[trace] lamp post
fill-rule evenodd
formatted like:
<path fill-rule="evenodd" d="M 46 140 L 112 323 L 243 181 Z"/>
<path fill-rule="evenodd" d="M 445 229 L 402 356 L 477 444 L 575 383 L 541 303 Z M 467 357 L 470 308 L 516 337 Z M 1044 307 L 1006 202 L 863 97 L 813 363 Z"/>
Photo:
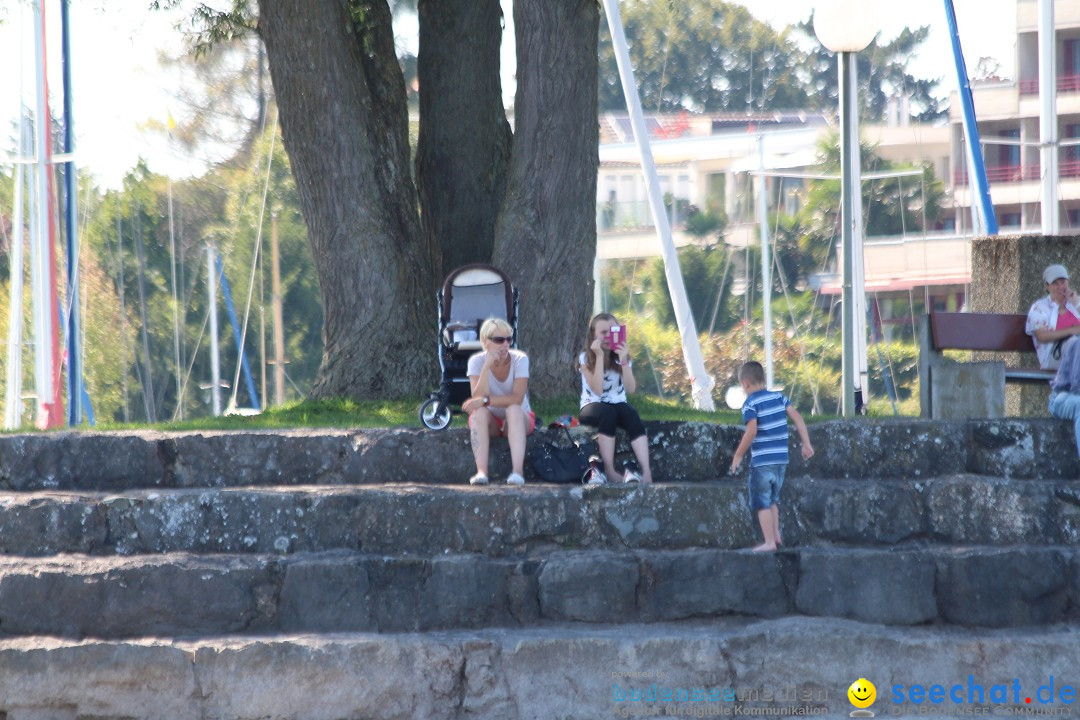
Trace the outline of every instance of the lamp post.
<path fill-rule="evenodd" d="M 873 16 L 873 3 L 868 0 L 817 0 L 814 15 L 814 31 L 823 46 L 838 55 L 841 153 L 842 245 L 843 280 L 843 379 L 842 412 L 844 417 L 854 417 L 856 385 L 862 385 L 855 366 L 856 352 L 856 293 L 864 295 L 862 267 L 856 268 L 856 261 L 861 265 L 861 254 L 855 246 L 861 231 L 861 188 L 858 128 L 856 54 L 868 46 L 877 33 Z"/>

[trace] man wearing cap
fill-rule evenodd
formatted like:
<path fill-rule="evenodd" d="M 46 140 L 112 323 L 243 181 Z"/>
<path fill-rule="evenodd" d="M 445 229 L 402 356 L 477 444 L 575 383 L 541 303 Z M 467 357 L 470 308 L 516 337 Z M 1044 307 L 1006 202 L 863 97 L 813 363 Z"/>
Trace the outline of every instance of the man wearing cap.
<path fill-rule="evenodd" d="M 1040 366 L 1045 369 L 1055 369 L 1060 365 L 1062 341 L 1080 333 L 1080 312 L 1077 294 L 1069 288 L 1069 274 L 1063 265 L 1055 264 L 1049 266 L 1044 270 L 1043 277 L 1048 293 L 1046 297 L 1036 300 L 1029 309 L 1026 324 L 1026 333 L 1033 337 Z"/>

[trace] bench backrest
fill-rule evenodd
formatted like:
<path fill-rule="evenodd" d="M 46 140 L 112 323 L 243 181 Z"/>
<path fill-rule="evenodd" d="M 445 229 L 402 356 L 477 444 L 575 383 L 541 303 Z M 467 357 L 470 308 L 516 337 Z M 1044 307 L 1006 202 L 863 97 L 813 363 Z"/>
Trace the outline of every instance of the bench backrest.
<path fill-rule="evenodd" d="M 1032 339 L 1025 331 L 1026 314 L 999 314 L 935 312 L 930 314 L 931 334 L 934 347 L 939 350 L 949 349 L 1021 352 L 1034 352 L 1035 348 Z"/>

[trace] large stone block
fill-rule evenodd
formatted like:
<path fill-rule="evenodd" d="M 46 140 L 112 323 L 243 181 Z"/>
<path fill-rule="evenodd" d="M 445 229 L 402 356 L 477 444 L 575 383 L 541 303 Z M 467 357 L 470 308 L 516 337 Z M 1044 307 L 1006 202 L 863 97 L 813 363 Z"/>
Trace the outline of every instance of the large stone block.
<path fill-rule="evenodd" d="M 981 478 L 975 483 L 970 477 L 932 480 L 926 484 L 925 497 L 929 533 L 936 542 L 965 545 L 1040 544 L 1053 544 L 1059 542 L 1060 530 L 1057 523 L 1053 497 L 1053 486 L 1047 483 L 1021 483 Z"/>
<path fill-rule="evenodd" d="M 943 550 L 937 557 L 937 577 L 938 599 L 942 619 L 949 623 L 973 626 L 1004 627 L 1048 624 L 1063 621 L 1066 617 L 1069 596 L 1072 586 L 1070 555 L 1061 549 L 1019 549 Z"/>
<path fill-rule="evenodd" d="M 868 479 L 873 478 L 896 478 L 909 479 L 934 477 L 964 471 L 967 463 L 966 432 L 965 423 L 922 420 L 867 420 L 851 421 L 837 420 L 812 425 L 808 430 L 816 453 L 809 461 L 802 461 L 792 440 L 792 460 L 787 473 L 792 476 L 835 479 L 846 478 Z"/>
<path fill-rule="evenodd" d="M 230 559 L 169 557 L 106 561 L 93 559 L 53 558 L 31 562 L 17 559 L 6 561 L 0 575 L 0 626 L 6 634 L 51 634 L 72 637 L 130 637 L 150 635 L 200 635 L 210 633 L 233 633 L 266 627 L 266 616 L 272 614 L 272 567 L 238 563 Z"/>
<path fill-rule="evenodd" d="M 1018 683 L 1023 693 L 1019 704 L 938 706 L 1018 715 L 1031 708 L 1062 715 L 1071 704 L 1025 705 L 1022 699 L 1056 678 L 1055 689 L 1075 684 L 1073 671 L 1080 663 L 1080 630 L 1070 624 L 1044 628 L 985 630 L 934 626 L 894 628 L 827 618 L 789 617 L 751 622 L 701 621 L 628 625 L 614 628 L 553 623 L 541 629 L 374 635 L 356 634 L 245 637 L 180 641 L 163 638 L 134 642 L 66 641 L 49 638 L 0 641 L 0 712 L 10 718 L 184 720 L 215 718 L 234 720 L 340 720 L 344 718 L 454 720 L 536 720 L 642 716 L 697 716 L 706 708 L 747 716 L 749 707 L 774 716 L 792 716 L 778 709 L 792 705 L 810 707 L 823 717 L 847 717 L 852 708 L 845 691 L 852 678 L 869 677 L 878 686 L 877 716 L 914 716 L 937 705 L 894 705 L 890 688 L 971 683 L 988 690 L 996 682 Z M 632 690 L 644 695 L 655 688 L 729 688 L 741 701 L 703 703 L 626 700 Z M 795 691 L 792 700 L 762 700 Z"/>
<path fill-rule="evenodd" d="M 932 621 L 938 616 L 934 595 L 935 568 L 933 559 L 928 553 L 916 551 L 894 552 L 851 550 L 841 552 L 825 550 L 805 550 L 800 553 L 798 587 L 795 597 L 796 610 L 807 614 L 830 616 L 891 625 L 910 625 Z"/>
<path fill-rule="evenodd" d="M 961 420 L 972 418 L 998 418 L 1004 416 L 1005 404 L 1005 364 L 998 361 L 951 363 L 939 363 L 934 365 L 930 374 L 932 406 L 930 416 L 936 419 Z"/>
<path fill-rule="evenodd" d="M 465 430 L 427 431 L 398 428 L 354 431 L 333 430 L 196 434 L 133 433 L 102 436 L 76 433 L 36 436 L 0 436 L 0 483 L 14 490 L 122 491 L 138 488 L 217 488 L 251 486 L 426 484 L 464 485 L 474 470 Z M 1004 421 L 856 420 L 817 423 L 809 428 L 817 454 L 808 462 L 800 458 L 797 437 L 792 433 L 789 477 L 912 479 L 968 472 L 999 476 L 1080 477 L 1080 461 L 1062 449 L 1076 445 L 1063 421 L 1015 420 L 1014 430 Z M 741 432 L 740 427 L 693 423 L 647 423 L 657 479 L 691 482 L 729 480 L 725 474 Z M 186 507 L 160 508 L 173 519 L 173 528 L 144 528 L 147 532 L 205 537 L 208 548 L 225 528 L 217 518 L 203 517 L 201 528 L 188 527 L 185 518 L 196 502 L 188 498 Z M 493 475 L 500 477 L 499 463 L 510 463 L 505 442 L 493 445 Z M 232 499 L 198 495 L 197 504 L 220 505 L 222 519 Z M 269 540 L 276 550 L 282 542 L 303 546 L 302 532 Z M 244 534 L 258 544 L 267 540 L 258 532 L 247 528 Z M 985 439 L 994 433 L 1016 436 L 1007 443 Z M 538 431 L 529 442 L 543 442 L 547 431 Z M 128 535 L 142 531 L 138 528 L 124 528 Z M 291 510 L 307 512 L 300 502 Z M 496 490 L 490 487 L 477 490 L 486 494 Z M 537 484 L 527 468 L 529 484 Z M 121 546 L 125 535 L 114 534 Z"/>
<path fill-rule="evenodd" d="M 832 542 L 877 544 L 896 543 L 924 536 L 928 527 L 920 489 L 912 482 L 829 481 L 807 479 L 792 480 L 784 485 L 785 497 L 780 508 L 791 508 L 795 522 L 780 526 L 786 538 L 803 544 L 820 540 Z"/>
<path fill-rule="evenodd" d="M 1055 478 L 1080 479 L 1080 464 L 1075 448 L 1075 441 L 1071 425 L 1065 421 L 1053 419 L 974 421 L 967 424 L 968 438 L 968 458 L 967 471 L 996 478 Z"/>
<path fill-rule="evenodd" d="M 83 488 L 88 489 L 110 489 L 154 485 L 159 483 L 165 474 L 169 458 L 158 443 L 163 434 L 154 432 L 100 433 L 66 432 L 62 433 L 14 435 L 4 437 L 0 443 L 0 487 L 11 490 Z"/>
<path fill-rule="evenodd" d="M 540 611 L 543 618 L 589 622 L 619 622 L 637 614 L 636 592 L 639 581 L 638 559 L 632 556 L 603 552 L 585 553 L 559 553 L 548 557 L 539 573 Z"/>
<path fill-rule="evenodd" d="M 278 619 L 280 630 L 287 632 L 334 632 L 375 630 L 370 597 L 371 588 L 365 559 L 357 556 L 325 556 L 308 558 L 289 563 L 286 568 L 278 601 Z"/>
<path fill-rule="evenodd" d="M 642 557 L 641 566 L 642 581 L 639 591 L 642 618 L 646 620 L 670 620 L 731 614 L 758 616 L 778 616 L 789 612 L 791 603 L 780 570 L 780 555 L 712 550 L 672 553 L 650 553 Z"/>
<path fill-rule="evenodd" d="M 741 547 L 753 541 L 756 530 L 752 525 L 743 485 L 727 482 L 627 488 L 615 486 L 591 489 L 583 496 L 583 510 L 596 517 L 595 527 L 603 545 L 610 547 L 623 546 L 638 549 L 665 549 L 691 547 Z"/>

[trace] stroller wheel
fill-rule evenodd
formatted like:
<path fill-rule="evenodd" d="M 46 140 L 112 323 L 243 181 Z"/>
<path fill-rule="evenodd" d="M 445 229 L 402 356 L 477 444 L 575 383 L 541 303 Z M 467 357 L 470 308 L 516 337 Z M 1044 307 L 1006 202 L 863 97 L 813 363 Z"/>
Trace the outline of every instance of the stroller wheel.
<path fill-rule="evenodd" d="M 452 416 L 450 406 L 441 402 L 438 398 L 428 398 L 419 408 L 418 415 L 421 422 L 425 427 L 434 430 L 439 430 L 444 429 L 451 424 Z"/>

